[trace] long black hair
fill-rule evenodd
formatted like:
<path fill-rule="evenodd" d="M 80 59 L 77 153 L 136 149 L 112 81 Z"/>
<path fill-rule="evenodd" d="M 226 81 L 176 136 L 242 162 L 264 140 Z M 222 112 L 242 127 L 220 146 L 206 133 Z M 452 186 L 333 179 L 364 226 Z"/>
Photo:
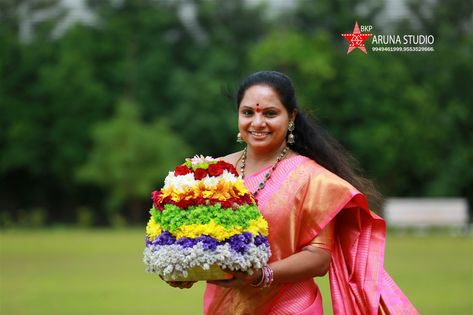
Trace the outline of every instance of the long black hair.
<path fill-rule="evenodd" d="M 280 100 L 290 115 L 296 111 L 295 128 L 293 132 L 295 139 L 295 143 L 289 145 L 292 150 L 313 160 L 330 171 L 342 178 L 351 184 L 375 203 L 379 202 L 380 196 L 371 181 L 363 177 L 357 162 L 351 154 L 335 139 L 313 119 L 305 112 L 298 107 L 294 86 L 290 78 L 282 73 L 274 71 L 261 71 L 252 74 L 242 81 L 236 95 L 237 108 L 239 108 L 241 102 L 247 89 L 255 85 L 263 85 L 271 87 L 277 94 Z"/>

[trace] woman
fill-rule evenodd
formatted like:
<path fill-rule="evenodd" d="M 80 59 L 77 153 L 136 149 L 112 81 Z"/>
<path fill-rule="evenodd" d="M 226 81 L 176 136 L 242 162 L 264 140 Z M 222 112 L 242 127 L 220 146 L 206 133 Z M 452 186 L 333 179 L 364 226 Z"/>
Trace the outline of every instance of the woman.
<path fill-rule="evenodd" d="M 261 211 L 269 224 L 269 237 L 272 253 L 268 266 L 251 274 L 235 272 L 232 280 L 209 281 L 204 298 L 204 313 L 209 314 L 323 314 L 321 295 L 312 278 L 325 275 L 329 271 L 334 314 L 418 314 L 415 309 L 384 270 L 383 265 L 385 233 L 385 222 L 368 209 L 367 200 L 359 191 L 369 194 L 374 192 L 368 181 L 356 175 L 350 164 L 350 158 L 336 142 L 328 136 L 297 107 L 295 92 L 290 79 L 283 74 L 272 71 L 262 71 L 251 75 L 242 83 L 237 94 L 239 134 L 237 138 L 246 143 L 246 149 L 229 155 L 223 159 L 235 166 L 243 177 L 247 186 L 256 196 Z M 174 284 L 175 286 L 190 287 L 191 283 Z"/>

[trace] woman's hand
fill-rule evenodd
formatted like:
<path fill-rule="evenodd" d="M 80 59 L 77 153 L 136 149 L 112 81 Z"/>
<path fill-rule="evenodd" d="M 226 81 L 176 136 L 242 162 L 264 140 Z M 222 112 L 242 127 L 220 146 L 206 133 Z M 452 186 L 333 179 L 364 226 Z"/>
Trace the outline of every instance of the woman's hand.
<path fill-rule="evenodd" d="M 165 281 L 160 274 L 160 278 L 172 287 L 182 289 L 187 289 L 191 288 L 196 281 Z"/>
<path fill-rule="evenodd" d="M 329 268 L 331 261 L 331 255 L 329 251 L 315 246 L 308 246 L 301 251 L 289 256 L 284 259 L 271 263 L 271 268 L 273 272 L 275 283 L 288 283 L 325 275 Z M 233 275 L 233 279 L 227 280 L 208 281 L 206 282 L 224 287 L 232 287 L 236 288 L 249 287 L 251 284 L 258 285 L 262 278 L 262 270 L 260 269 L 254 271 L 251 275 L 249 273 L 224 270 L 226 272 Z"/>
<path fill-rule="evenodd" d="M 233 275 L 233 278 L 228 280 L 210 280 L 206 282 L 209 283 L 224 287 L 231 287 L 238 288 L 247 286 L 258 283 L 262 276 L 262 272 L 261 269 L 254 270 L 251 276 L 248 272 L 233 271 L 224 269 L 225 272 Z"/>
<path fill-rule="evenodd" d="M 196 281 L 165 281 L 172 287 L 182 289 L 187 289 L 191 288 Z"/>

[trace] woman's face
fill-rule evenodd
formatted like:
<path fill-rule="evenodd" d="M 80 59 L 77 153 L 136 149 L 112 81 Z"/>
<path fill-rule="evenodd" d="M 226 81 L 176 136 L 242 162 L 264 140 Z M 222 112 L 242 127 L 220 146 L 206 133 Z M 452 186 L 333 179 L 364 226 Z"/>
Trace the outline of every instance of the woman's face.
<path fill-rule="evenodd" d="M 239 130 L 243 139 L 247 144 L 249 148 L 261 153 L 266 153 L 278 150 L 284 145 L 290 119 L 288 112 L 284 106 L 280 101 L 277 93 L 270 87 L 266 85 L 254 85 L 247 89 L 240 103 L 238 116 Z"/>

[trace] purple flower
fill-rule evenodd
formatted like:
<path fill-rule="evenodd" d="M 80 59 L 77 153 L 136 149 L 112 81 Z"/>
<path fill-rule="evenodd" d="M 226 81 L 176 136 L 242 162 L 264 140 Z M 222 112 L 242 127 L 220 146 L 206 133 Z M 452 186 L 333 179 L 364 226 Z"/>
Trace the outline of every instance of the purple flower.
<path fill-rule="evenodd" d="M 217 240 L 210 236 L 206 235 L 203 235 L 199 237 L 194 239 L 185 237 L 181 238 L 180 239 L 176 241 L 176 243 L 184 248 L 190 248 L 194 246 L 198 243 L 202 243 L 204 250 L 208 250 L 213 251 L 215 250 L 218 244 Z"/>
<path fill-rule="evenodd" d="M 184 248 L 189 248 L 195 246 L 196 242 L 197 243 L 196 239 L 186 238 L 188 237 L 184 237 L 177 240 L 176 244 L 177 244 L 183 247 Z"/>
<path fill-rule="evenodd" d="M 269 248 L 269 243 L 267 239 L 267 238 L 260 234 L 258 234 L 254 239 L 254 243 L 256 246 L 260 246 L 262 244 Z"/>
<path fill-rule="evenodd" d="M 248 249 L 248 245 L 247 247 L 248 241 L 247 236 L 242 234 L 235 235 L 229 238 L 228 242 L 233 250 L 242 254 L 244 254 Z"/>
<path fill-rule="evenodd" d="M 228 243 L 233 250 L 241 254 L 246 254 L 248 251 L 248 245 L 254 242 L 255 246 L 265 245 L 268 249 L 270 246 L 267 238 L 260 234 L 258 234 L 255 238 L 251 232 L 244 232 L 240 234 L 234 235 L 224 241 L 220 241 L 208 235 L 202 235 L 196 238 L 192 238 L 184 237 L 177 240 L 169 231 L 164 231 L 152 241 L 145 237 L 146 246 L 161 246 L 177 244 L 184 248 L 193 248 L 196 244 L 201 243 L 204 250 L 209 251 L 215 251 L 218 245 L 223 245 Z"/>
<path fill-rule="evenodd" d="M 201 242 L 205 250 L 209 250 L 214 251 L 216 248 L 218 244 L 217 240 L 210 236 L 206 235 L 203 235 L 195 239 L 196 241 L 196 243 Z"/>
<path fill-rule="evenodd" d="M 252 233 L 248 232 L 243 232 L 241 235 L 245 244 L 249 244 L 251 241 L 253 237 Z"/>
<path fill-rule="evenodd" d="M 152 245 L 171 245 L 175 243 L 176 242 L 176 238 L 169 232 L 167 231 L 163 231 L 152 243 Z"/>

